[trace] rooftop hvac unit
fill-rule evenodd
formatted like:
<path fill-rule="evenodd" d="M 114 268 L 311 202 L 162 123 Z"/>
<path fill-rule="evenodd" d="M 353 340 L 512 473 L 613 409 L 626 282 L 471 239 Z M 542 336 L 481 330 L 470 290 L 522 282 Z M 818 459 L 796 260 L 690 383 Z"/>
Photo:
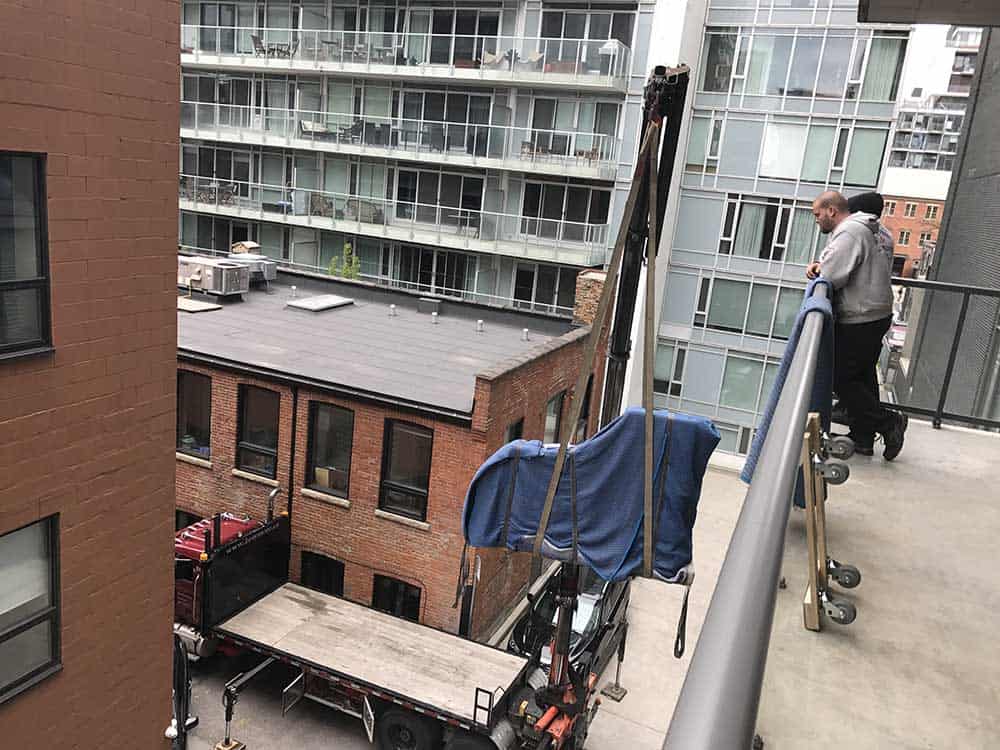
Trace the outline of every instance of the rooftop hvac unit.
<path fill-rule="evenodd" d="M 242 264 L 230 260 L 196 256 L 178 256 L 178 286 L 189 289 L 198 290 L 216 296 L 241 295 L 249 291 L 250 268 Z"/>
<path fill-rule="evenodd" d="M 261 280 L 268 282 L 276 280 L 277 276 L 277 263 L 266 255 L 241 252 L 229 254 L 228 260 L 245 266 L 249 269 L 254 280 Z"/>

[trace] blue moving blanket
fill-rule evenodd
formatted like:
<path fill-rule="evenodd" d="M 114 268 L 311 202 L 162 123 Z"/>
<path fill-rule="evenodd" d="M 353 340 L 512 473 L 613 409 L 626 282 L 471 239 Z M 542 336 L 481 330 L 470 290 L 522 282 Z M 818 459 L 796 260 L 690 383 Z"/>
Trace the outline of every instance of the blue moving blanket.
<path fill-rule="evenodd" d="M 641 574 L 643 557 L 644 410 L 634 406 L 589 439 L 569 448 L 542 547 L 544 557 L 565 561 L 574 559 L 589 566 L 604 580 L 615 581 Z M 703 477 L 709 457 L 721 438 L 709 419 L 657 410 L 654 414 L 654 577 L 673 582 L 686 582 L 687 569 L 692 559 L 692 534 Z M 463 528 L 467 544 L 485 548 L 504 547 L 518 552 L 532 549 L 559 446 L 534 441 L 518 440 L 503 446 L 478 469 L 467 494 L 463 515 Z"/>

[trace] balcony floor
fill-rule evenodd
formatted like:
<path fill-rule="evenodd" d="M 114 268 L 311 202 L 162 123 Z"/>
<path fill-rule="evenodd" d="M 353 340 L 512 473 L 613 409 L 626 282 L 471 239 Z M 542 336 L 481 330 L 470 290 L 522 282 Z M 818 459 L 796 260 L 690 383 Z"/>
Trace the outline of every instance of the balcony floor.
<path fill-rule="evenodd" d="M 989 472 L 1000 457 L 1000 436 L 959 429 L 932 430 L 928 423 L 911 421 L 905 448 L 895 463 L 861 456 L 850 460 L 852 476 L 846 484 L 832 488 L 827 510 L 829 554 L 862 569 L 861 587 L 842 594 L 858 606 L 858 620 L 846 627 L 824 621 L 820 634 L 803 629 L 801 604 L 806 578 L 804 515 L 796 511 L 790 520 L 783 570 L 788 586 L 779 592 L 758 725 L 767 750 L 797 750 L 801 748 L 996 748 L 1000 732 L 1000 589 L 995 563 L 1000 526 L 1000 491 Z M 631 691 L 620 705 L 606 699 L 592 728 L 589 750 L 626 747 L 652 750 L 660 747 L 745 490 L 735 475 L 712 469 L 706 479 L 695 536 L 696 581 L 691 593 L 687 655 L 678 662 L 670 653 L 681 596 L 679 588 L 643 580 L 636 582 L 630 607 L 632 624 L 622 682 Z M 613 663 L 603 679 L 614 679 Z"/>

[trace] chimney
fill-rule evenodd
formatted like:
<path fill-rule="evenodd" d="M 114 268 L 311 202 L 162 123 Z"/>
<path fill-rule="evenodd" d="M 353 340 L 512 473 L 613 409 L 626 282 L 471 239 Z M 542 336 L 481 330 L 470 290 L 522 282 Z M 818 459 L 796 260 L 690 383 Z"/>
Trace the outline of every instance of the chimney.
<path fill-rule="evenodd" d="M 586 269 L 579 273 L 576 280 L 575 301 L 573 317 L 574 323 L 586 326 L 594 322 L 606 278 L 606 271 L 595 269 Z"/>

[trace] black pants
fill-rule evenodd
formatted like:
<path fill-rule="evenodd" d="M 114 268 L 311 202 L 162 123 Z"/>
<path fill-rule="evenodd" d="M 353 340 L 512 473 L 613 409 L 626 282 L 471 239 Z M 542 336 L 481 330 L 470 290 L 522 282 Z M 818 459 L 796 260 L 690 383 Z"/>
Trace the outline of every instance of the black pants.
<path fill-rule="evenodd" d="M 880 407 L 876 371 L 876 366 L 881 351 L 883 338 L 891 325 L 891 317 L 872 322 L 857 324 L 837 324 L 835 328 L 835 338 L 834 389 L 852 422 L 852 435 L 865 441 L 873 439 L 876 432 L 883 433 L 891 427 L 895 418 L 894 413 Z"/>

